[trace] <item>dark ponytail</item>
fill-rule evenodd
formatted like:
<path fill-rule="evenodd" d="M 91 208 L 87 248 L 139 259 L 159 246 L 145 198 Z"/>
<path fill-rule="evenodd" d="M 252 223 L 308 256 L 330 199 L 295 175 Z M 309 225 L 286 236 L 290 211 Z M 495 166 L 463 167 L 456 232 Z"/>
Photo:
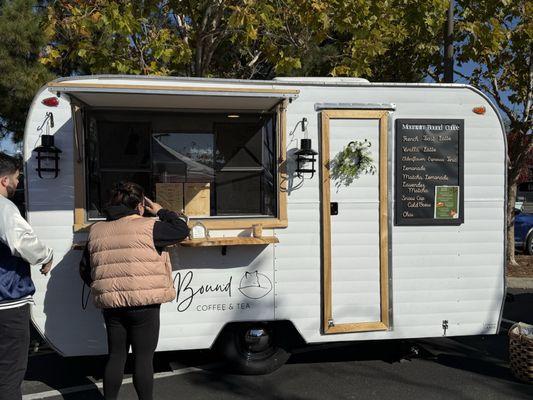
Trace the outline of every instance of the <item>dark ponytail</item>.
<path fill-rule="evenodd" d="M 122 181 L 117 183 L 111 191 L 111 194 L 108 206 L 112 206 L 123 205 L 133 210 L 143 201 L 145 196 L 143 188 L 139 185 L 135 183 Z"/>

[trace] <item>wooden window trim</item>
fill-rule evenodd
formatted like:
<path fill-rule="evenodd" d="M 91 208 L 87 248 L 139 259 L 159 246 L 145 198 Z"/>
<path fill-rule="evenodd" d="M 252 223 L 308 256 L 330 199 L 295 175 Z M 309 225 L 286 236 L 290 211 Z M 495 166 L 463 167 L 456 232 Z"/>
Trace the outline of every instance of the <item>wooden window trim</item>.
<path fill-rule="evenodd" d="M 286 112 L 288 100 L 284 100 L 277 106 L 277 120 L 276 133 L 278 138 L 276 152 L 278 159 L 278 188 L 277 199 L 278 217 L 261 217 L 255 218 L 239 217 L 193 218 L 189 221 L 191 225 L 197 222 L 201 222 L 207 229 L 212 230 L 251 229 L 253 224 L 261 224 L 264 229 L 286 228 L 288 226 L 287 207 L 287 185 L 288 181 L 287 174 L 286 137 L 287 133 L 286 128 Z M 87 221 L 86 204 L 85 161 L 85 156 L 80 161 L 75 157 L 74 164 L 74 189 L 75 193 L 74 200 L 75 205 L 74 216 L 74 232 L 81 232 L 88 231 L 89 227 L 97 221 Z M 82 122 L 78 122 L 74 116 L 76 127 L 74 134 L 79 138 L 74 141 L 74 153 L 84 149 L 84 128 Z M 76 148 L 76 142 L 78 142 L 81 149 Z M 80 154 L 85 154 L 83 150 Z"/>
<path fill-rule="evenodd" d="M 86 226 L 86 211 L 85 207 L 86 203 L 85 195 L 86 191 L 85 174 L 85 139 L 85 130 L 83 114 L 83 108 L 73 103 L 72 108 L 72 112 L 74 131 L 74 146 L 73 151 L 76 157 L 73 157 L 74 167 L 74 232 L 83 231 Z"/>

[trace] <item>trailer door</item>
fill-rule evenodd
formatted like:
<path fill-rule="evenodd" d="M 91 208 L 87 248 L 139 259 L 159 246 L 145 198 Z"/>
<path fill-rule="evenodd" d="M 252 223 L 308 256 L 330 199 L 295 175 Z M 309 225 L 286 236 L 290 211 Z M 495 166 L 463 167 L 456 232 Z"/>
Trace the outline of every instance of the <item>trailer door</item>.
<path fill-rule="evenodd" d="M 321 198 L 323 293 L 323 332 L 327 334 L 384 330 L 389 329 L 389 281 L 388 250 L 389 246 L 388 231 L 389 215 L 388 208 L 388 110 L 323 110 L 321 114 Z M 375 174 L 362 174 L 350 184 L 337 186 L 337 181 L 330 176 L 331 168 L 330 161 L 352 141 L 364 142 L 365 138 L 371 144 L 369 149 L 376 170 Z"/>

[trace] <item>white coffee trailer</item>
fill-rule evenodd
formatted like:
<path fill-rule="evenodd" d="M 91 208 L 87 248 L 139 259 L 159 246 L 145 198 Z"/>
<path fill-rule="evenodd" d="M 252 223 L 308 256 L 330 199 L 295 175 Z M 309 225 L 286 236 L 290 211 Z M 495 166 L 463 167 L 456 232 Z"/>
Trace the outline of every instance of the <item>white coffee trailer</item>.
<path fill-rule="evenodd" d="M 90 224 L 102 219 L 108 190 L 117 180 L 133 180 L 144 186 L 147 193 L 167 208 L 186 210 L 194 237 L 170 249 L 177 299 L 162 306 L 158 351 L 210 348 L 216 344 L 245 372 L 268 372 L 284 362 L 295 340 L 313 343 L 490 334 L 499 330 L 505 293 L 506 137 L 498 111 L 483 93 L 468 85 L 375 83 L 353 78 L 279 78 L 272 81 L 260 81 L 118 76 L 81 76 L 53 80 L 38 92 L 29 111 L 24 140 L 27 217 L 39 237 L 54 249 L 54 268 L 48 278 L 34 272 L 36 290 L 33 323 L 54 349 L 65 356 L 93 355 L 106 353 L 105 329 L 100 311 L 95 308 L 77 270 Z M 333 163 L 349 144 L 361 155 L 368 155 L 366 167 L 351 183 L 332 173 Z M 353 172 L 362 166 L 358 157 L 350 159 Z"/>

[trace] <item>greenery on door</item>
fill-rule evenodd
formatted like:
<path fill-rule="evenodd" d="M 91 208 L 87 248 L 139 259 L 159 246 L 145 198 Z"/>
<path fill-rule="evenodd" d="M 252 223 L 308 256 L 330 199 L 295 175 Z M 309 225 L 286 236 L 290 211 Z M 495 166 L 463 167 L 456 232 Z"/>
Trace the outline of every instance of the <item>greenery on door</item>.
<path fill-rule="evenodd" d="M 370 174 L 374 175 L 377 171 L 372 158 L 370 148 L 372 143 L 366 139 L 363 141 L 352 141 L 340 152 L 331 161 L 329 166 L 330 170 L 330 174 L 335 183 L 337 190 L 341 187 L 350 185 L 363 174 Z"/>

